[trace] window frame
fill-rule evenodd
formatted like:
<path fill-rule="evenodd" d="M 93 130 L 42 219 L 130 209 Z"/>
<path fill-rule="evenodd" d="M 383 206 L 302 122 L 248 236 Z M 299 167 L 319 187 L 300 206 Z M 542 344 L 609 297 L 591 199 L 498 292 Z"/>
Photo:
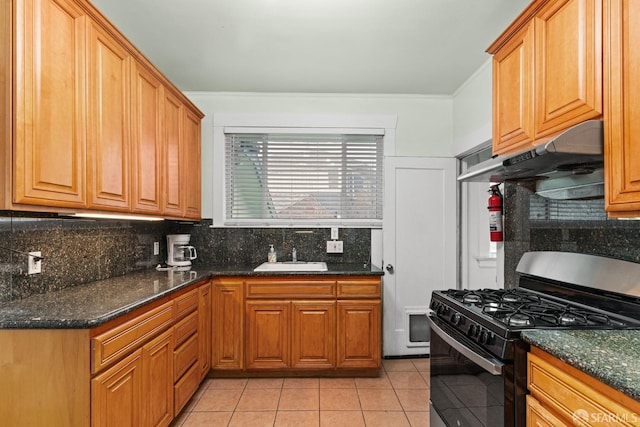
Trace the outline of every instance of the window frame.
<path fill-rule="evenodd" d="M 226 219 L 225 168 L 225 132 L 246 133 L 331 133 L 335 134 L 348 133 L 364 133 L 371 132 L 383 136 L 383 158 L 395 154 L 395 135 L 397 116 L 385 115 L 283 115 L 261 114 L 215 114 L 213 118 L 214 161 L 213 166 L 213 227 L 258 227 L 291 228 L 336 226 L 354 228 L 382 228 L 382 220 L 342 219 L 308 219 L 230 220 Z"/>

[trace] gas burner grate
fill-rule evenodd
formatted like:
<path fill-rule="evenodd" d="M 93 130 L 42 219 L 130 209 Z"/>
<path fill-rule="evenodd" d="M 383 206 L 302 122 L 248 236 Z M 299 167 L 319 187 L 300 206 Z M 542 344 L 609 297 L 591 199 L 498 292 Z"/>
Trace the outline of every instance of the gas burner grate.
<path fill-rule="evenodd" d="M 560 305 L 548 302 L 543 302 L 539 303 L 525 304 L 511 306 L 503 304 L 499 306 L 484 306 L 482 312 L 509 326 L 518 327 L 523 327 L 568 326 L 622 326 L 622 324 L 613 320 L 605 314 L 590 311 L 574 307 Z"/>

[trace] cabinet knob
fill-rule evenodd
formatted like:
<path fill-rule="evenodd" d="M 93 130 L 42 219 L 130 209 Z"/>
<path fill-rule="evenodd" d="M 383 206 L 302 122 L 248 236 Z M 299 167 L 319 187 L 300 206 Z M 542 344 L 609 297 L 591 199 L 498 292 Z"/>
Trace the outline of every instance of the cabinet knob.
<path fill-rule="evenodd" d="M 394 268 L 393 265 L 389 264 L 386 266 L 386 270 L 391 274 L 395 273 L 394 272 Z"/>

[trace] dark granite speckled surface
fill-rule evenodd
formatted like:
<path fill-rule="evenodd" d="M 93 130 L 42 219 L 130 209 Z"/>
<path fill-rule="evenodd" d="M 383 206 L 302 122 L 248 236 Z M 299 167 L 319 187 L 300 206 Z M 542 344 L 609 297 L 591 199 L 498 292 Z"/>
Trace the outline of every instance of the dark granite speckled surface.
<path fill-rule="evenodd" d="M 158 271 L 151 269 L 50 292 L 34 295 L 24 299 L 7 302 L 0 305 L 0 328 L 58 329 L 63 328 L 81 329 L 94 327 L 113 319 L 202 279 L 219 276 L 262 276 L 277 275 L 274 273 L 254 272 L 253 267 L 235 266 L 227 268 L 200 267 L 189 271 Z M 382 270 L 376 266 L 360 264 L 328 264 L 328 272 L 277 272 L 281 276 L 356 275 L 370 275 L 379 276 L 383 274 Z"/>
<path fill-rule="evenodd" d="M 636 330 L 530 330 L 522 333 L 524 340 L 540 348 L 568 364 L 586 373 L 635 399 L 640 401 L 640 331 Z"/>

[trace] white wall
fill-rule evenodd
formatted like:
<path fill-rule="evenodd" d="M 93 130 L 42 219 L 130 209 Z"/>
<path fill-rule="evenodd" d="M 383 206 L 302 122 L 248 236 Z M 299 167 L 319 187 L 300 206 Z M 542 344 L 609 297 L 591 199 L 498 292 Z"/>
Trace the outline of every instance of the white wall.
<path fill-rule="evenodd" d="M 453 94 L 453 126 L 452 153 L 456 156 L 474 149 L 480 144 L 490 140 L 492 132 L 492 63 L 490 58 Z"/>
<path fill-rule="evenodd" d="M 502 244 L 498 244 L 498 258 L 489 253 L 489 230 L 487 206 L 489 184 L 473 183 L 463 183 L 461 187 L 460 245 L 460 286 L 465 289 L 494 288 L 503 286 L 501 266 Z M 453 94 L 453 113 L 452 152 L 456 156 L 473 151 L 491 141 L 492 127 L 492 63 L 490 58 Z"/>
<path fill-rule="evenodd" d="M 211 218 L 213 214 L 213 193 L 211 167 L 213 163 L 213 113 L 278 114 L 355 114 L 396 115 L 398 119 L 395 140 L 395 155 L 401 156 L 452 157 L 453 99 L 447 96 L 313 94 L 273 94 L 239 93 L 187 92 L 185 93 L 206 115 L 202 123 L 202 179 L 203 187 L 202 214 L 203 218 Z"/>

